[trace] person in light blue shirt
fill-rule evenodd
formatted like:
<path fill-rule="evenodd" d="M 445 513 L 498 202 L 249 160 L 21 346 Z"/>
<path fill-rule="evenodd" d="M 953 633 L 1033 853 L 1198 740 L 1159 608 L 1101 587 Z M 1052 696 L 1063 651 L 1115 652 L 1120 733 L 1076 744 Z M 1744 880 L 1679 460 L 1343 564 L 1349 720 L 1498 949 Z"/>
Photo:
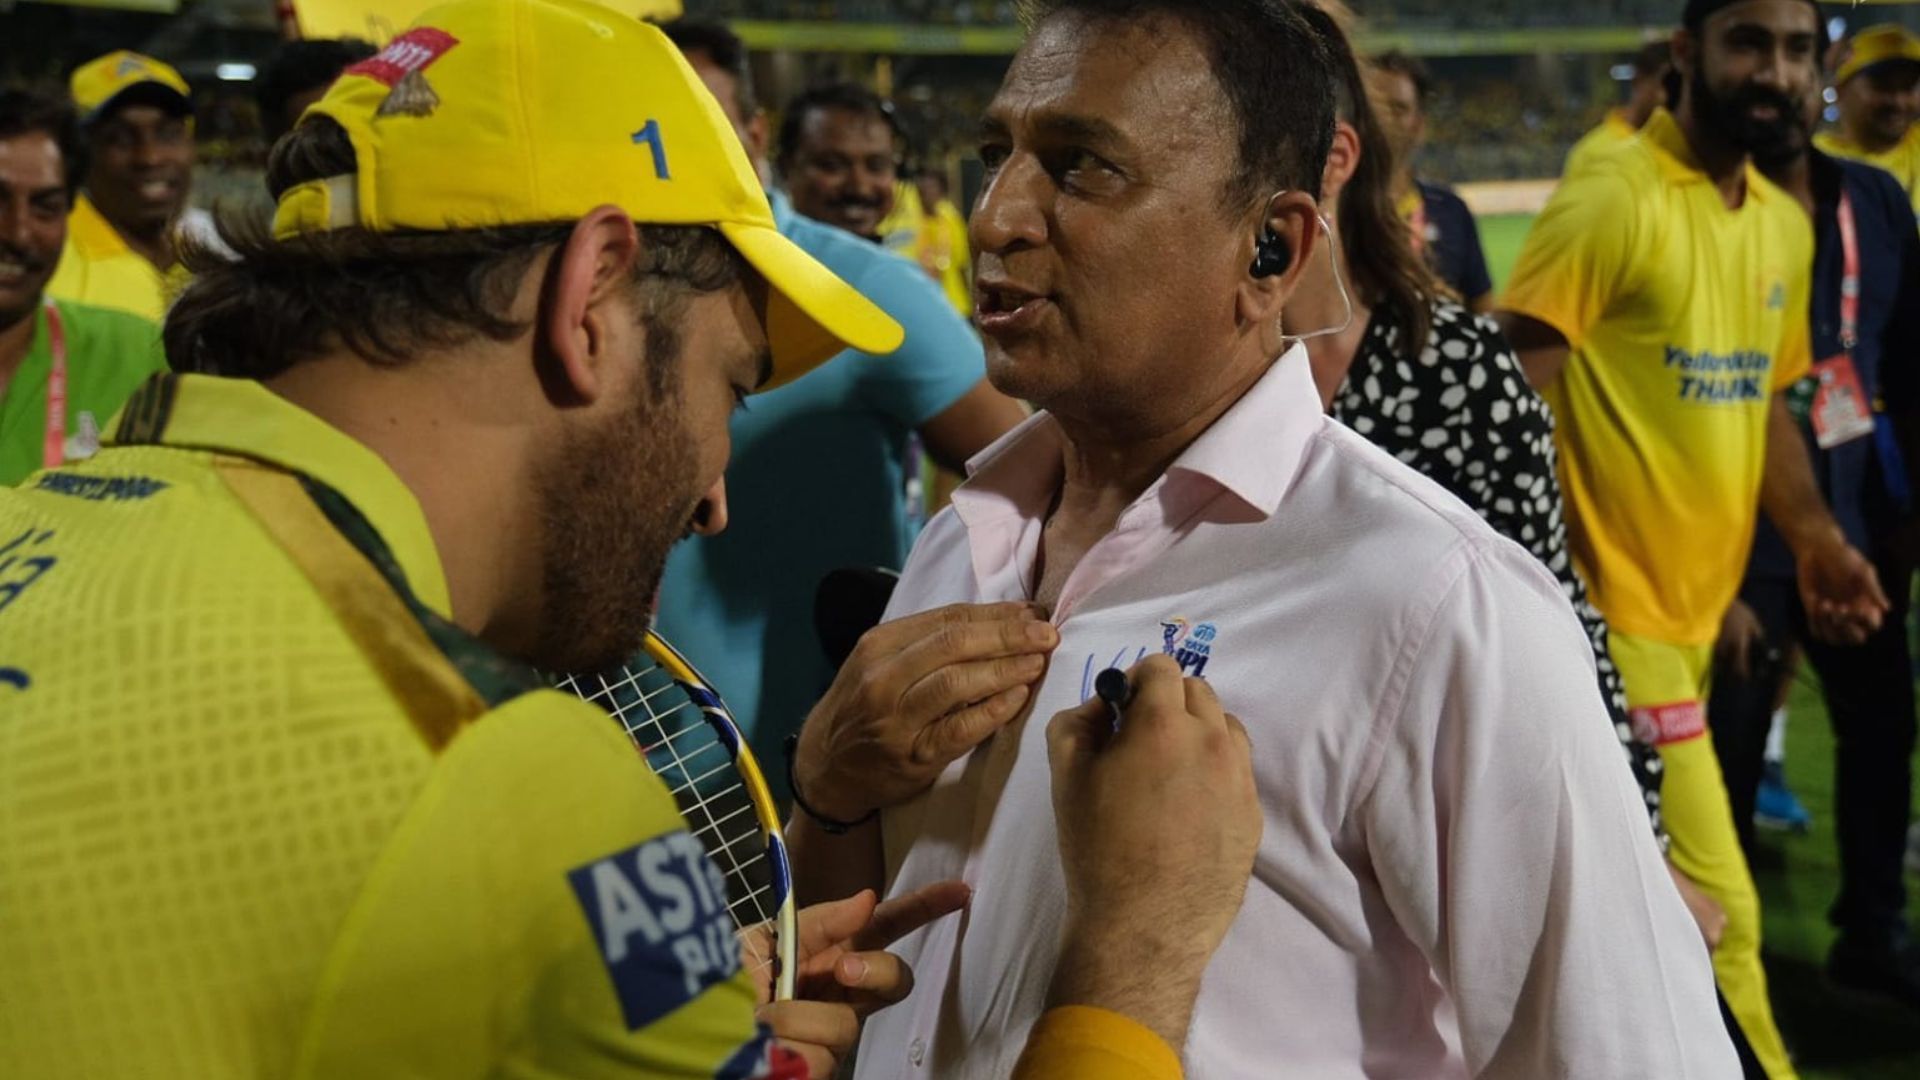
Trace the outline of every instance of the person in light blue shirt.
<path fill-rule="evenodd" d="M 833 675 L 814 630 L 813 599 L 822 576 L 839 567 L 901 567 L 913 540 L 906 505 L 912 435 L 939 466 L 953 470 L 1025 418 L 1025 409 L 987 384 L 980 340 L 921 268 L 870 241 L 798 214 L 781 193 L 771 198 L 779 231 L 881 306 L 907 330 L 904 345 L 888 357 L 845 351 L 795 383 L 755 397 L 731 424 L 732 457 L 726 472 L 730 525 L 718 536 L 693 538 L 675 549 L 663 579 L 656 625 L 725 696 L 780 795 L 785 796 L 783 741 L 802 721 Z M 717 24 L 683 19 L 664 27 L 718 99 L 766 180 L 766 120 L 754 101 L 745 48 L 731 31 Z"/>

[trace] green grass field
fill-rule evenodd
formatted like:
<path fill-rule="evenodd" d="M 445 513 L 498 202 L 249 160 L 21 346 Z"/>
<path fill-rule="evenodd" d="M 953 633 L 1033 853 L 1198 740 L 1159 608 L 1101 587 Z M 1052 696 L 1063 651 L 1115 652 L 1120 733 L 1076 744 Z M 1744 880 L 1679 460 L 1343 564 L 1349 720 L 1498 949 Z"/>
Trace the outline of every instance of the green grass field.
<path fill-rule="evenodd" d="M 1788 782 L 1814 815 L 1813 829 L 1806 835 L 1761 834 L 1761 849 L 1753 869 L 1763 904 L 1765 953 L 1778 1020 L 1805 1080 L 1920 1080 L 1920 1015 L 1839 993 L 1828 986 L 1822 974 L 1826 952 L 1834 937 L 1825 913 L 1838 887 L 1838 858 L 1833 832 L 1833 739 L 1812 673 L 1806 670 L 1793 692 L 1788 737 Z M 1482 238 L 1496 290 L 1503 289 L 1532 217 L 1528 215 L 1501 215 L 1480 219 Z M 1920 927 L 1920 881 L 1909 875 L 1911 921 Z"/>

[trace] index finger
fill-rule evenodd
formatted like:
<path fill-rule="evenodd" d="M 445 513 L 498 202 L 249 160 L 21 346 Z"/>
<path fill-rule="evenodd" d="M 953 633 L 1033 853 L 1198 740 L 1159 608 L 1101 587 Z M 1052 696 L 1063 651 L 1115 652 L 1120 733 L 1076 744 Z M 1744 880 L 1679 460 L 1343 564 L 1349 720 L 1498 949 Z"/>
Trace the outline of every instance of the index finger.
<path fill-rule="evenodd" d="M 1143 658 L 1128 670 L 1128 679 L 1133 689 L 1132 701 L 1127 710 L 1127 723 L 1122 725 L 1122 730 L 1131 725 L 1136 715 L 1145 717 L 1168 711 L 1185 712 L 1187 700 L 1183 673 L 1177 664 L 1167 655 L 1156 653 Z"/>
<path fill-rule="evenodd" d="M 1050 652 L 1059 642 L 1058 631 L 1026 605 L 991 605 L 1002 612 L 992 616 L 980 605 L 958 605 L 927 614 L 940 616 L 923 623 L 914 623 L 912 635 L 897 649 L 896 661 L 909 686 L 939 669 L 961 663 L 1025 654 Z"/>
<path fill-rule="evenodd" d="M 914 628 L 923 632 L 948 622 L 993 622 L 1024 619 L 1045 621 L 1045 611 L 1037 605 L 1023 600 L 980 604 L 962 603 L 948 605 L 907 616 L 886 625 Z"/>
<path fill-rule="evenodd" d="M 866 927 L 854 936 L 851 947 L 860 951 L 879 950 L 935 920 L 964 907 L 972 895 L 971 887 L 960 881 L 947 881 L 926 886 L 912 893 L 886 901 L 875 908 Z"/>

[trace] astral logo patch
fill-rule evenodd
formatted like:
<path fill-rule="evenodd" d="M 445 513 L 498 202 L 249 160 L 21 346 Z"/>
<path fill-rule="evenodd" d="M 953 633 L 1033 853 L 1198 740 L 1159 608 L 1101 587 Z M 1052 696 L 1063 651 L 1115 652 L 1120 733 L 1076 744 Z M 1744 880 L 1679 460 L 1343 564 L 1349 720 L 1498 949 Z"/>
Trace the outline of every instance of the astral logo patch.
<path fill-rule="evenodd" d="M 636 1030 L 685 1005 L 709 987 L 734 975 L 740 965 L 739 949 L 728 910 L 725 880 L 696 839 L 683 831 L 661 837 L 568 872 L 568 879 L 595 934 L 629 1030 Z"/>

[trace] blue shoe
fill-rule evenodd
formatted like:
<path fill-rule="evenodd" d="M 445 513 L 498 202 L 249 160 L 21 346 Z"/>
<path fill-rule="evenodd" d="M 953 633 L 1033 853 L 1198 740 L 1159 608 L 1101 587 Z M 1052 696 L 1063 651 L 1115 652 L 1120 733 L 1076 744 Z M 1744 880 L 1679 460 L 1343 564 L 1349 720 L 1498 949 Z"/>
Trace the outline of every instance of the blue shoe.
<path fill-rule="evenodd" d="M 1754 815 L 1755 825 L 1769 830 L 1796 833 L 1807 833 L 1811 825 L 1811 815 L 1786 785 L 1781 767 L 1778 763 L 1770 762 L 1765 766 L 1756 796 Z"/>

